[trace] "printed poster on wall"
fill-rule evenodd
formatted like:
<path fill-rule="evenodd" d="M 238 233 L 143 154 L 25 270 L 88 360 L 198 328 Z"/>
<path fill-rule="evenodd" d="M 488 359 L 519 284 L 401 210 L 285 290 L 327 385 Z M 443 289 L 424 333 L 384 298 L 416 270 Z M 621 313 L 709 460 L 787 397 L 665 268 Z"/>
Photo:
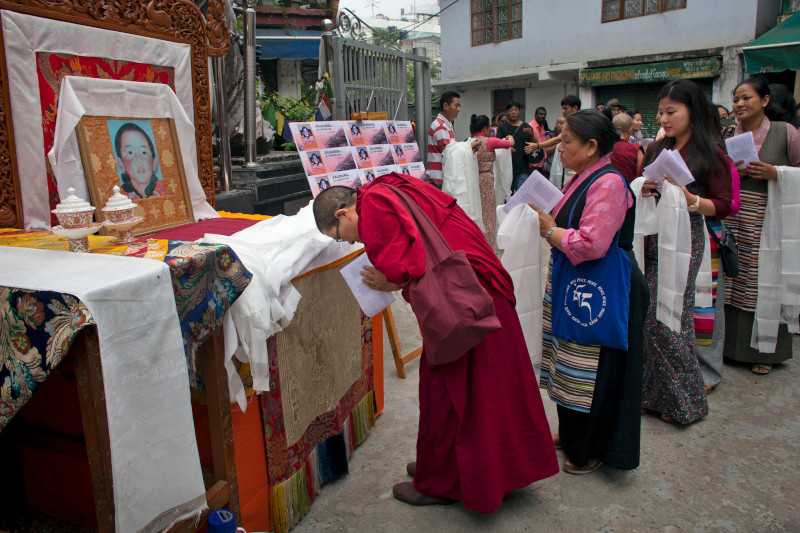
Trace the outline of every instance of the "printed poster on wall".
<path fill-rule="evenodd" d="M 297 148 L 313 195 L 332 186 L 342 185 L 354 188 L 372 181 L 376 178 L 394 172 L 410 175 L 419 179 L 425 179 L 426 175 L 421 153 L 417 144 L 411 122 L 405 121 L 322 121 L 318 122 L 298 122 L 288 124 Z"/>

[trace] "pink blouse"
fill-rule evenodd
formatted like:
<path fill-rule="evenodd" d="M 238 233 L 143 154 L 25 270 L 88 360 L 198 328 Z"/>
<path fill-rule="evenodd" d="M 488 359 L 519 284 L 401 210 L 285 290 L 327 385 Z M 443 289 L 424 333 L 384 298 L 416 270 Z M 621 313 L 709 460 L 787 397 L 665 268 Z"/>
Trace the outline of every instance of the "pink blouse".
<path fill-rule="evenodd" d="M 738 171 L 732 162 L 730 162 L 732 191 L 731 208 L 728 216 L 735 216 L 739 211 L 741 206 L 740 189 L 740 177 Z"/>
<path fill-rule="evenodd" d="M 511 147 L 510 141 L 494 137 L 487 137 L 487 141 L 486 145 L 488 151 L 493 151 L 497 149 L 502 149 Z M 476 133 L 475 136 L 486 137 L 481 133 Z"/>
<path fill-rule="evenodd" d="M 622 227 L 627 209 L 633 206 L 634 201 L 623 179 L 615 173 L 607 173 L 596 180 L 588 189 L 585 206 L 581 217 L 579 229 L 567 229 L 561 240 L 563 250 L 573 265 L 603 257 L 608 250 L 617 232 Z M 600 168 L 610 163 L 610 155 L 606 155 L 583 172 L 573 177 L 563 189 L 564 196 L 553 210 L 553 217 L 557 216 L 561 209 L 575 189 Z M 626 196 L 626 202 L 619 201 Z"/>

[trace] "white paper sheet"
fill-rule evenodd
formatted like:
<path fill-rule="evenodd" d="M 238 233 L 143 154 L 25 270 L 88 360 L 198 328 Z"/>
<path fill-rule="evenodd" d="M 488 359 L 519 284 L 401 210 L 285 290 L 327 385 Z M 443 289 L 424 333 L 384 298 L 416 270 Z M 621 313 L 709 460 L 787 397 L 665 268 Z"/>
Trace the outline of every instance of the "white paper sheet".
<path fill-rule="evenodd" d="M 685 186 L 695 181 L 689 169 L 678 152 L 674 150 L 663 150 L 659 155 L 654 162 L 644 168 L 643 173 L 644 177 L 656 181 L 660 186 L 665 175 L 670 177 L 678 186 Z"/>
<path fill-rule="evenodd" d="M 560 190 L 556 187 L 543 175 L 539 171 L 534 171 L 503 208 L 506 213 L 510 213 L 513 208 L 522 203 L 533 203 L 546 213 L 550 213 L 563 196 Z"/>
<path fill-rule="evenodd" d="M 742 159 L 745 166 L 752 161 L 758 161 L 759 159 L 752 132 L 746 132 L 746 133 L 728 138 L 725 141 L 729 157 L 734 163 Z"/>
<path fill-rule="evenodd" d="M 365 315 L 369 317 L 375 316 L 395 301 L 394 295 L 390 292 L 379 291 L 371 288 L 364 283 L 361 274 L 362 270 L 367 266 L 374 267 L 365 254 L 361 254 L 339 271 L 341 273 Z"/>

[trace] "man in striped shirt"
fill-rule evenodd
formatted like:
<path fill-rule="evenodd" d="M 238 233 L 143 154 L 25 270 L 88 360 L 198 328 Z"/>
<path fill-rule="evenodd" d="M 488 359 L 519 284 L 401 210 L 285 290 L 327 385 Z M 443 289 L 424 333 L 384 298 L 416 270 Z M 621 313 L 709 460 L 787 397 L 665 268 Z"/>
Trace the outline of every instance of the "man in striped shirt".
<path fill-rule="evenodd" d="M 461 108 L 460 95 L 453 91 L 446 91 L 440 97 L 440 113 L 434 120 L 429 128 L 428 137 L 427 163 L 426 168 L 429 182 L 441 190 L 443 181 L 442 164 L 442 154 L 448 144 L 455 141 L 455 137 L 452 123 L 458 115 Z"/>

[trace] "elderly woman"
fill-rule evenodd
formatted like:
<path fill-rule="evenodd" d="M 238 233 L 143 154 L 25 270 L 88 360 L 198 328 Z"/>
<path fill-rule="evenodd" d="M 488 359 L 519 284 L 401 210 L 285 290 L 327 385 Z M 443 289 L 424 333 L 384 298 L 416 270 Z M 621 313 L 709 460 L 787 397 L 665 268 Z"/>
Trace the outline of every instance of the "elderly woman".
<path fill-rule="evenodd" d="M 611 122 L 597 110 L 582 110 L 567 116 L 559 149 L 563 165 L 577 173 L 563 189 L 564 196 L 555 207 L 552 217 L 530 204 L 539 213 L 540 233 L 553 248 L 553 259 L 547 284 L 544 307 L 544 344 L 541 383 L 557 406 L 560 432 L 553 435 L 555 444 L 563 448 L 568 458 L 562 467 L 567 473 L 580 474 L 592 472 L 602 464 L 619 469 L 635 469 L 639 464 L 641 379 L 643 343 L 643 318 L 647 308 L 649 296 L 643 275 L 633 255 L 634 207 L 633 196 L 625 181 L 611 163 L 610 154 L 619 137 Z M 629 312 L 614 337 L 603 328 L 594 334 L 596 344 L 582 344 L 577 339 L 561 338 L 553 333 L 559 321 L 578 321 L 589 324 L 604 313 L 620 308 Z M 584 277 L 592 283 L 602 284 L 599 279 L 592 279 L 592 267 L 608 260 L 622 266 L 619 277 L 630 280 L 616 287 L 604 286 L 605 295 L 594 294 L 587 288 L 562 291 L 559 269 L 567 270 L 572 264 L 577 279 Z M 569 317 L 565 316 L 573 299 L 580 301 L 580 309 Z"/>

